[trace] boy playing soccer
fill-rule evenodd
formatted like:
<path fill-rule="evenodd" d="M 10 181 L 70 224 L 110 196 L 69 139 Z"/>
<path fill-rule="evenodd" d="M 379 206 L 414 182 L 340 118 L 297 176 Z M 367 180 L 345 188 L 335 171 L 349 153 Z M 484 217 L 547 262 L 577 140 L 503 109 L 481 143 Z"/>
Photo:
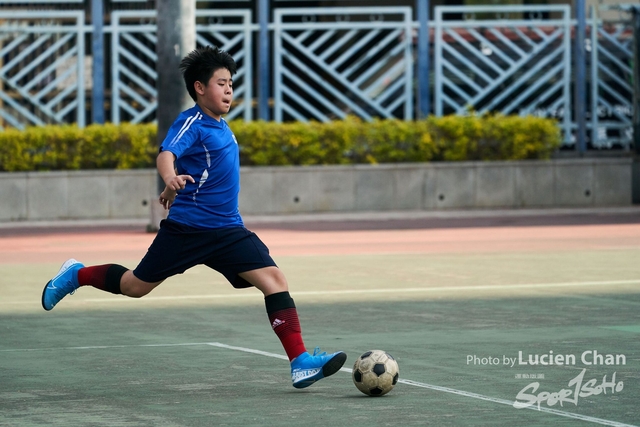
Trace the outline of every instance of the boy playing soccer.
<path fill-rule="evenodd" d="M 232 75 L 236 73 L 236 63 L 229 54 L 209 45 L 193 51 L 182 60 L 180 66 L 188 92 L 197 105 L 179 114 L 162 143 L 157 158 L 157 169 L 166 186 L 159 196 L 159 202 L 169 211 L 146 255 L 133 271 L 116 264 L 110 264 L 86 267 L 72 258 L 65 262 L 55 277 L 44 287 L 41 304 L 46 311 L 51 310 L 61 299 L 81 286 L 90 286 L 104 291 L 136 298 L 146 295 L 166 279 L 200 263 L 223 274 L 234 288 L 257 287 L 264 295 L 267 314 L 272 327 L 282 344 L 290 361 L 293 387 L 303 388 L 338 371 L 346 360 L 345 352 L 308 354 L 303 341 L 295 304 L 289 293 L 286 278 L 270 256 L 268 249 L 256 235 L 245 228 L 238 207 L 239 183 L 239 149 L 235 137 L 222 116 L 229 111 L 233 96 Z"/>

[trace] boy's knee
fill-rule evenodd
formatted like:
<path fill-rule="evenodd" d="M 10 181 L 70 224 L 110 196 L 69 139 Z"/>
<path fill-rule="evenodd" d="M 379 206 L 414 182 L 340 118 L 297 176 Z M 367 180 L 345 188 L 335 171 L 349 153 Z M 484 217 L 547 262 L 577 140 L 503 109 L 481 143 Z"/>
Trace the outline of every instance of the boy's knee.
<path fill-rule="evenodd" d="M 128 296 L 132 298 L 140 298 L 148 294 L 150 292 L 143 289 L 135 288 L 136 289 L 131 289 L 125 294 Z"/>
<path fill-rule="evenodd" d="M 242 278 L 260 290 L 263 294 L 268 295 L 275 293 L 288 291 L 288 284 L 284 274 L 276 267 L 268 267 L 239 274 Z"/>
<path fill-rule="evenodd" d="M 146 295 L 151 291 L 147 290 L 142 287 L 134 285 L 128 285 L 126 286 L 122 286 L 121 288 L 122 294 L 132 298 L 140 298 Z"/>
<path fill-rule="evenodd" d="M 136 278 L 130 270 L 123 278 L 121 285 L 121 290 L 122 294 L 132 298 L 140 298 L 148 294 L 161 282 L 157 283 L 150 283 L 144 282 Z"/>
<path fill-rule="evenodd" d="M 274 271 L 274 280 L 279 286 L 283 287 L 288 288 L 288 284 L 285 276 L 280 269 L 276 268 Z"/>

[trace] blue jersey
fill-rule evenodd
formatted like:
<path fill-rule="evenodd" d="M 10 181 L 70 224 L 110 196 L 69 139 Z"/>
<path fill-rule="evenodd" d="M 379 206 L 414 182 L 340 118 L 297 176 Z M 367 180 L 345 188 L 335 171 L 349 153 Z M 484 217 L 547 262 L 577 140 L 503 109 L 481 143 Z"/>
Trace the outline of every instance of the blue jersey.
<path fill-rule="evenodd" d="M 244 225 L 238 209 L 238 199 L 240 188 L 239 161 L 239 148 L 235 137 L 224 119 L 218 121 L 204 113 L 197 103 L 195 106 L 181 113 L 170 128 L 166 137 L 161 145 L 160 151 L 169 151 L 176 156 L 175 164 L 179 175 L 191 175 L 196 183 L 187 182 L 185 189 L 179 191 L 177 196 L 169 211 L 168 219 L 196 228 L 211 229 Z"/>

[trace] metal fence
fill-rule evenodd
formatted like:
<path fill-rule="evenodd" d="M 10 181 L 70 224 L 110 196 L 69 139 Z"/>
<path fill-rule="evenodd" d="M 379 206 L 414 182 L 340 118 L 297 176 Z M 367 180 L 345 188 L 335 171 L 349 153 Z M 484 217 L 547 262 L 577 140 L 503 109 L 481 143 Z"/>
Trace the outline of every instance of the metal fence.
<path fill-rule="evenodd" d="M 460 14 L 460 7 L 437 7 L 435 15 L 435 60 L 435 115 L 464 114 L 470 107 L 479 112 L 496 111 L 506 114 L 534 114 L 556 117 L 561 121 L 566 141 L 571 136 L 571 32 L 570 9 L 569 5 L 555 6 L 503 6 L 497 11 L 495 7 L 487 6 L 466 7 L 464 11 L 466 19 L 446 20 L 446 14 Z M 534 13 L 553 17 L 545 19 L 497 19 L 495 14 Z M 485 14 L 485 19 L 468 19 Z"/>
<path fill-rule="evenodd" d="M 111 122 L 118 123 L 124 121 L 136 123 L 154 120 L 157 106 L 157 94 L 156 15 L 156 11 L 118 11 L 112 13 L 112 24 L 104 29 L 111 34 Z M 196 44 L 200 46 L 207 45 L 216 45 L 230 53 L 238 64 L 237 73 L 234 77 L 234 107 L 227 116 L 229 120 L 240 116 L 247 120 L 252 120 L 252 53 L 252 16 L 250 10 L 225 10 L 221 11 L 200 10 L 196 11 Z"/>
<path fill-rule="evenodd" d="M 412 10 L 408 8 L 363 8 L 284 9 L 276 10 L 274 20 L 275 65 L 274 70 L 274 116 L 276 121 L 289 120 L 313 120 L 326 121 L 352 114 L 369 121 L 374 117 L 413 119 L 413 92 Z"/>
<path fill-rule="evenodd" d="M 378 118 L 416 119 L 417 33 L 420 24 L 413 19 L 411 7 L 357 8 L 296 8 L 276 9 L 270 27 L 273 43 L 271 115 L 276 121 L 309 120 L 327 121 L 351 114 L 367 120 Z M 433 114 L 466 114 L 471 110 L 558 118 L 568 148 L 575 144 L 576 119 L 573 115 L 572 41 L 576 25 L 569 6 L 534 6 L 436 6 L 430 42 L 431 47 Z M 74 122 L 85 127 L 92 102 L 85 102 L 92 89 L 92 55 L 84 40 L 91 35 L 94 27 L 85 24 L 84 11 L 11 11 L 0 11 L 0 124 L 1 128 Z M 632 34 L 630 22 L 602 22 L 593 10 L 585 40 L 589 62 L 587 129 L 591 148 L 631 148 L 633 111 Z M 104 26 L 107 65 L 104 69 L 107 121 L 154 122 L 157 103 L 156 11 L 152 10 L 112 10 L 109 25 Z M 214 10 L 198 9 L 196 19 L 197 44 L 217 44 L 232 54 L 240 66 L 234 84 L 236 102 L 228 118 L 256 119 L 255 96 L 261 83 L 252 73 L 257 56 L 255 41 L 259 30 L 250 9 Z"/>
<path fill-rule="evenodd" d="M 587 47 L 590 52 L 590 103 L 588 112 L 590 116 L 591 146 L 598 148 L 610 148 L 616 145 L 629 148 L 633 138 L 633 118 L 634 114 L 633 101 L 633 32 L 631 27 L 628 23 L 620 22 L 599 22 L 597 14 L 593 13 Z"/>
<path fill-rule="evenodd" d="M 49 123 L 64 123 L 75 122 L 81 126 L 85 126 L 85 83 L 91 83 L 85 80 L 84 13 L 77 11 L 62 12 L 48 11 L 38 13 L 13 11 L 0 13 L 0 104 L 0 113 L 3 127 L 9 126 L 21 128 L 27 125 L 43 125 Z"/>

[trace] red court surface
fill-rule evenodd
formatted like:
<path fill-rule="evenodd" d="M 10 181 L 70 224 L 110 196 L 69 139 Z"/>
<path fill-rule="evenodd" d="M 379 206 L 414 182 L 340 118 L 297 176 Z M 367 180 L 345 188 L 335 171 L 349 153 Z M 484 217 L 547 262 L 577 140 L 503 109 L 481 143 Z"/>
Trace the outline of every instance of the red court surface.
<path fill-rule="evenodd" d="M 266 221 L 260 218 L 246 220 L 247 227 L 256 232 L 269 247 L 273 256 L 408 253 L 482 253 L 520 251 L 575 250 L 637 247 L 640 241 L 640 210 L 628 209 L 622 211 L 614 210 L 593 212 L 576 210 L 555 214 L 544 212 L 519 215 L 481 212 L 476 216 L 448 216 L 441 212 L 437 217 L 377 218 L 352 216 L 345 219 L 334 217 L 328 220 L 320 216 L 292 217 L 273 217 Z M 134 224 L 103 224 L 92 226 L 57 223 L 50 226 L 0 228 L 0 263 L 60 262 L 69 257 L 81 257 L 87 262 L 98 262 L 113 259 L 137 259 L 144 255 L 155 234 L 146 232 L 144 226 L 138 221 Z"/>

